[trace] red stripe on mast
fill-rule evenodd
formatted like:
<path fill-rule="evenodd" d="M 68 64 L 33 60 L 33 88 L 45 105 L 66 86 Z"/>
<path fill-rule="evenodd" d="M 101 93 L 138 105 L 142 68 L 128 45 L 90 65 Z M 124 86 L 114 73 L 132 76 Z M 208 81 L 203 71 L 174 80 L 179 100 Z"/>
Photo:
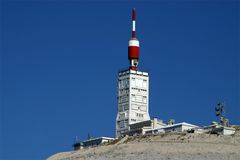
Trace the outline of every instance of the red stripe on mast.
<path fill-rule="evenodd" d="M 135 8 L 133 8 L 132 13 L 132 19 L 133 21 L 136 20 L 136 12 Z"/>
<path fill-rule="evenodd" d="M 128 50 L 128 58 L 130 63 L 130 67 L 128 67 L 132 70 L 138 70 L 138 66 L 139 54 L 139 42 L 137 38 L 136 37 L 136 11 L 134 7 L 132 10 L 132 37 L 129 41 Z"/>
<path fill-rule="evenodd" d="M 136 38 L 136 32 L 134 31 L 132 31 L 132 38 Z"/>

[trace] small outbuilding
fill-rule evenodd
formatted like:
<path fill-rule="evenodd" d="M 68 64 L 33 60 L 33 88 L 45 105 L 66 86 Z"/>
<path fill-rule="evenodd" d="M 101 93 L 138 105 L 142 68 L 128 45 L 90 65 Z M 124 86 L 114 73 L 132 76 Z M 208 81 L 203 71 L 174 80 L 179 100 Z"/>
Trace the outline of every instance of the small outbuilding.
<path fill-rule="evenodd" d="M 103 144 L 111 141 L 115 139 L 114 138 L 106 137 L 100 137 L 96 138 L 91 138 L 82 142 L 84 148 L 89 148 L 97 146 L 101 144 Z"/>
<path fill-rule="evenodd" d="M 174 124 L 173 125 L 169 125 L 165 127 L 161 128 L 163 129 L 165 133 L 172 132 L 184 132 L 192 129 L 193 128 L 199 127 L 198 126 L 184 122 L 180 123 Z"/>
<path fill-rule="evenodd" d="M 184 122 L 180 123 L 169 125 L 162 127 L 154 129 L 148 130 L 147 129 L 146 134 L 155 134 L 162 133 L 177 132 L 185 132 L 197 127 L 198 127 L 198 126 Z"/>
<path fill-rule="evenodd" d="M 130 130 L 123 133 L 122 135 L 127 135 L 131 136 L 140 135 L 145 135 L 146 133 L 146 131 L 152 130 L 158 128 L 164 127 L 168 125 L 164 124 L 162 120 L 155 118 L 154 119 L 140 122 L 132 124 L 129 125 Z"/>
<path fill-rule="evenodd" d="M 235 128 L 223 126 L 220 126 L 213 128 L 211 132 L 212 133 L 218 134 L 221 135 L 233 135 L 235 132 Z"/>

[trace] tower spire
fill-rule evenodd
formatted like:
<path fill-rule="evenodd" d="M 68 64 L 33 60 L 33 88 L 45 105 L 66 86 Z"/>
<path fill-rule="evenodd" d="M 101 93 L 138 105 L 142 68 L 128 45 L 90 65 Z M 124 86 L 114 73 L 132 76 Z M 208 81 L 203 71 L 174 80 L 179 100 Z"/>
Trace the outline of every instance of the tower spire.
<path fill-rule="evenodd" d="M 136 38 L 136 10 L 137 9 L 133 8 L 132 13 L 132 38 Z"/>
<path fill-rule="evenodd" d="M 128 42 L 128 59 L 130 63 L 129 69 L 120 71 L 118 73 L 118 104 L 117 111 L 118 109 L 116 120 L 116 136 L 119 137 L 130 134 L 130 125 L 136 123 L 142 122 L 150 120 L 149 111 L 149 76 L 147 72 L 143 72 L 138 70 L 139 50 L 139 42 L 136 36 L 136 11 L 134 7 L 132 10 L 132 29 L 130 30 L 132 34 Z"/>
<path fill-rule="evenodd" d="M 132 10 L 132 36 L 130 40 L 129 39 L 128 52 L 128 58 L 130 62 L 130 69 L 134 70 L 138 70 L 138 66 L 139 54 L 139 42 L 137 38 L 136 37 L 136 10 L 134 7 Z"/>

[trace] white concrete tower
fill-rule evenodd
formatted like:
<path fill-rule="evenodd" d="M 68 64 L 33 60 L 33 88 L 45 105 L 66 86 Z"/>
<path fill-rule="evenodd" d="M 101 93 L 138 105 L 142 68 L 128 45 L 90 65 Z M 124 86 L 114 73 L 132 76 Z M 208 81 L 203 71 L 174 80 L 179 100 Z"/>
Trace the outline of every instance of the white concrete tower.
<path fill-rule="evenodd" d="M 116 135 L 117 137 L 121 136 L 125 132 L 129 131 L 129 124 L 150 120 L 149 113 L 149 76 L 147 72 L 139 71 L 137 66 L 139 57 L 139 42 L 136 38 L 135 28 L 136 14 L 135 9 L 133 9 L 133 32 L 132 37 L 129 41 L 128 54 L 128 58 L 130 62 L 130 66 L 129 69 L 119 71 L 118 76 L 118 110 L 116 120 Z M 132 41 L 138 41 L 138 46 L 132 45 Z M 137 64 L 132 63 L 133 61 L 137 61 Z"/>

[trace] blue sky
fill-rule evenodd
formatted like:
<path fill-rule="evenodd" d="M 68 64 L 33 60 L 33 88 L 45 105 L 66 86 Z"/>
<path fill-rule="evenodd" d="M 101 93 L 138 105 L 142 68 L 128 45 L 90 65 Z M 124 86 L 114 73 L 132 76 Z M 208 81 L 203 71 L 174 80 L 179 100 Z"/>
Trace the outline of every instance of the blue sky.
<path fill-rule="evenodd" d="M 137 14 L 137 36 L 140 41 L 141 49 L 140 69 L 149 71 L 150 77 L 150 117 L 158 117 L 166 121 L 172 117 L 177 122 L 183 121 L 199 125 L 207 125 L 216 120 L 214 109 L 215 104 L 219 101 L 226 101 L 226 115 L 232 124 L 240 124 L 240 96 L 239 17 L 240 1 L 216 1 L 212 0 L 196 1 L 122 1 L 113 2 L 109 1 L 48 1 L 28 0 L 24 1 L 2 0 L 0 4 L 0 84 L 0 160 L 35 160 L 43 159 L 57 152 L 70 150 L 75 136 L 79 136 L 81 140 L 86 139 L 88 132 L 93 136 L 114 136 L 117 105 L 117 71 L 122 68 L 128 67 L 127 50 L 128 40 L 131 36 L 131 8 L 136 6 Z"/>

